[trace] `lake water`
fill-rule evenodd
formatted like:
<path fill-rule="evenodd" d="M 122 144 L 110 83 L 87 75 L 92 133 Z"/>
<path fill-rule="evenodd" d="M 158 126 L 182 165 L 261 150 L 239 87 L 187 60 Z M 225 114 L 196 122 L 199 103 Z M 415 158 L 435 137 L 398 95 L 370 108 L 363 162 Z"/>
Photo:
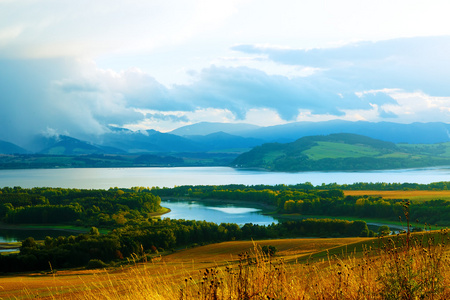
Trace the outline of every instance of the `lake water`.
<path fill-rule="evenodd" d="M 208 222 L 213 222 L 218 224 L 223 223 L 235 223 L 241 225 L 248 223 L 263 225 L 268 225 L 272 223 L 277 223 L 277 220 L 270 216 L 260 214 L 261 210 L 257 208 L 243 205 L 228 204 L 214 201 L 213 202 L 195 201 L 166 200 L 161 203 L 162 206 L 171 209 L 171 212 L 162 216 L 163 217 L 174 219 L 204 220 Z"/>
<path fill-rule="evenodd" d="M 165 187 L 173 187 L 177 185 L 212 185 L 235 184 L 255 185 L 262 184 L 272 185 L 279 184 L 293 184 L 310 182 L 314 185 L 325 183 L 351 184 L 356 182 L 419 183 L 427 184 L 433 182 L 450 181 L 450 167 L 398 170 L 355 172 L 319 172 L 279 173 L 248 170 L 240 170 L 224 167 L 187 167 L 182 168 L 113 168 L 79 169 L 37 169 L 15 170 L 0 170 L 0 187 L 8 187 L 20 186 L 24 188 L 41 187 L 53 187 L 99 189 L 107 189 L 111 187 L 127 188 L 137 186 L 150 187 L 154 186 Z M 170 213 L 162 216 L 177 219 L 204 220 L 219 223 L 225 222 L 241 224 L 250 223 L 266 225 L 276 221 L 273 217 L 261 215 L 259 208 L 226 204 L 208 203 L 202 203 L 194 201 L 163 201 L 162 205 L 171 209 Z M 52 231 L 31 231 L 13 232 L 9 230 L 5 232 L 0 231 L 0 241 L 19 241 L 31 235 L 37 239 L 41 239 L 48 235 L 68 235 L 72 233 L 62 232 L 56 233 Z"/>
<path fill-rule="evenodd" d="M 355 172 L 302 172 L 294 173 L 257 171 L 251 170 L 241 170 L 225 167 L 181 167 L 179 168 L 91 168 L 69 169 L 35 169 L 13 170 L 0 170 L 0 187 L 7 187 L 20 186 L 24 188 L 41 187 L 53 187 L 99 189 L 107 189 L 111 187 L 127 188 L 137 186 L 150 187 L 154 186 L 165 187 L 173 187 L 177 185 L 213 185 L 236 184 L 254 185 L 263 184 L 271 185 L 280 184 L 294 184 L 310 182 L 314 185 L 325 183 L 351 184 L 357 182 L 371 182 L 402 183 L 406 182 L 427 184 L 433 182 L 450 181 L 450 167 L 394 170 Z"/>

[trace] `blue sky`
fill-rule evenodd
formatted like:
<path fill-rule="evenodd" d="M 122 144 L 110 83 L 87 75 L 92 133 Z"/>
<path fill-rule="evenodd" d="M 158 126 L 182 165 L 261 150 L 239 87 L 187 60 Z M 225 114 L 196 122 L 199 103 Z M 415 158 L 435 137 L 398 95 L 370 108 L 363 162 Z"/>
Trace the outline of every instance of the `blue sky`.
<path fill-rule="evenodd" d="M 450 76 L 450 25 L 448 1 L 364 1 L 358 0 L 290 1 L 242 0 L 216 1 L 210 0 L 120 1 L 0 0 L 0 139 L 19 143 L 33 134 L 69 134 L 77 137 L 98 136 L 107 131 L 109 125 L 125 126 L 134 130 L 149 129 L 168 131 L 181 126 L 203 121 L 224 122 L 243 122 L 261 125 L 272 125 L 298 121 L 319 121 L 332 119 L 400 122 L 448 122 L 450 118 L 450 87 L 447 81 Z"/>

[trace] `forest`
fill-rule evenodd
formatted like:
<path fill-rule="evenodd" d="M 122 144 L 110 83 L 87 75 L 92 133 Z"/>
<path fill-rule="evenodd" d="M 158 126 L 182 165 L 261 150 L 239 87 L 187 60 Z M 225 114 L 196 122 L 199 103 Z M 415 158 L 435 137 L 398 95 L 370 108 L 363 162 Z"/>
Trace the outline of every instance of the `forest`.
<path fill-rule="evenodd" d="M 39 270 L 47 270 L 50 262 L 52 268 L 65 268 L 85 266 L 94 260 L 103 262 L 119 261 L 137 254 L 140 258 L 148 254 L 194 245 L 223 241 L 308 236 L 336 237 L 345 236 L 374 236 L 373 232 L 369 231 L 364 221 L 353 221 L 322 219 L 311 219 L 286 222 L 264 226 L 249 223 L 241 227 L 236 224 L 216 224 L 212 222 L 153 218 L 153 214 L 161 209 L 160 205 L 161 201 L 156 188 L 151 189 L 140 187 L 129 189 L 89 190 L 53 188 L 41 188 L 25 189 L 16 187 L 0 189 L 0 220 L 7 224 L 65 224 L 91 227 L 90 232 L 67 237 L 61 236 L 57 238 L 48 237 L 42 242 L 36 241 L 31 237 L 23 241 L 20 254 L 0 255 L 0 272 L 9 272 Z M 97 227 L 110 229 L 109 234 L 100 234 Z"/>
<path fill-rule="evenodd" d="M 361 237 L 376 236 L 376 233 L 368 229 L 366 222 L 319 218 L 317 216 L 351 216 L 363 219 L 373 217 L 389 220 L 395 220 L 407 214 L 411 220 L 419 220 L 423 223 L 447 225 L 450 218 L 450 202 L 443 200 L 435 200 L 412 203 L 399 199 L 386 199 L 370 196 L 344 196 L 343 190 L 337 188 L 358 189 L 360 184 L 349 186 L 328 185 L 314 187 L 309 183 L 296 185 L 256 186 L 235 185 L 213 186 L 180 186 L 172 188 L 153 188 L 136 187 L 128 189 L 111 188 L 107 190 L 70 189 L 56 188 L 38 188 L 26 189 L 18 187 L 0 189 L 0 219 L 3 224 L 46 224 L 50 226 L 63 224 L 87 228 L 88 233 L 54 238 L 46 237 L 44 241 L 36 241 L 31 237 L 24 240 L 18 254 L 0 255 L 0 272 L 12 272 L 88 266 L 94 264 L 115 264 L 134 257 L 142 258 L 159 252 L 174 251 L 180 248 L 224 241 L 277 238 L 302 237 Z M 229 223 L 216 224 L 204 221 L 176 220 L 154 217 L 163 211 L 161 204 L 161 197 L 167 197 L 228 200 L 264 204 L 279 214 L 294 215 L 299 218 L 265 226 L 248 223 L 242 226 Z M 437 183 L 428 186 L 418 185 L 422 189 L 434 189 L 438 186 L 447 187 L 447 183 Z M 413 187 L 401 185 L 383 185 L 387 189 L 400 189 Z M 108 230 L 108 234 L 100 234 L 99 229 Z M 313 220 L 310 215 L 316 216 Z"/>
<path fill-rule="evenodd" d="M 380 190 L 447 190 L 450 182 L 440 182 L 427 185 L 421 184 L 414 184 L 356 183 L 352 185 L 340 185 L 334 184 L 315 186 L 309 183 L 294 185 L 280 185 L 270 186 L 266 185 L 252 186 L 236 185 L 214 186 L 182 186 L 169 189 L 152 188 L 153 193 L 162 197 L 174 196 L 179 197 L 190 197 L 204 199 L 219 199 L 245 201 L 267 204 L 276 207 L 277 213 L 321 216 L 333 216 L 367 218 L 376 218 L 396 221 L 403 215 L 404 205 L 408 203 L 409 219 L 423 223 L 445 226 L 450 225 L 450 202 L 440 199 L 418 202 L 410 202 L 405 199 L 385 199 L 373 196 L 344 196 L 343 190 L 369 190 L 373 189 Z"/>

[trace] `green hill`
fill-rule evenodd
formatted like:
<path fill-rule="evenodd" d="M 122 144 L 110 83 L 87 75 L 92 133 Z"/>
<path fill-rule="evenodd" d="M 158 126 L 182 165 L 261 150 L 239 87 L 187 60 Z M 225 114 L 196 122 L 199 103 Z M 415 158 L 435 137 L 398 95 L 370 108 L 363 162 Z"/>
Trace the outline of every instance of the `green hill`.
<path fill-rule="evenodd" d="M 4 141 L 0 140 L 0 154 L 11 154 L 15 153 L 16 154 L 21 154 L 28 153 L 28 151 L 23 148 L 9 142 Z"/>
<path fill-rule="evenodd" d="M 285 144 L 275 143 L 264 144 L 238 156 L 231 165 L 238 168 L 257 168 L 275 171 L 320 171 L 343 170 L 371 170 L 424 167 L 450 165 L 450 144 L 416 145 L 396 144 L 366 137 L 361 135 L 343 133 L 324 136 L 311 136 L 301 138 L 294 142 Z"/>

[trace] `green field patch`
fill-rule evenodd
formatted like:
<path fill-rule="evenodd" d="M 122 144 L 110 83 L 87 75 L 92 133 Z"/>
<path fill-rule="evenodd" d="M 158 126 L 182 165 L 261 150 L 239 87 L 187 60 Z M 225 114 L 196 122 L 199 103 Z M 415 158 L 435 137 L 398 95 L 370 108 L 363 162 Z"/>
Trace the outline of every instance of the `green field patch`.
<path fill-rule="evenodd" d="M 317 143 L 318 145 L 302 152 L 306 155 L 311 159 L 316 160 L 327 158 L 343 158 L 375 156 L 379 155 L 379 151 L 367 146 L 346 144 L 342 143 L 326 142 L 319 141 Z"/>
<path fill-rule="evenodd" d="M 278 158 L 285 155 L 286 154 L 282 151 L 272 151 L 265 154 L 263 159 L 264 163 L 271 163 Z"/>
<path fill-rule="evenodd" d="M 450 142 L 446 142 L 448 143 L 443 143 L 443 144 L 446 148 L 445 147 L 445 151 L 443 155 L 443 156 L 450 157 Z"/>
<path fill-rule="evenodd" d="M 450 142 L 445 142 L 447 143 L 429 144 L 398 144 L 399 147 L 405 149 L 407 152 L 415 154 L 427 154 L 433 156 L 442 157 L 446 157 L 446 158 L 450 157 Z"/>
<path fill-rule="evenodd" d="M 411 154 L 399 152 L 394 152 L 396 153 L 391 153 L 379 156 L 378 158 L 400 158 L 404 159 L 407 158 L 411 158 Z"/>
<path fill-rule="evenodd" d="M 50 151 L 49 149 L 49 154 L 56 155 L 60 155 L 64 153 L 66 149 L 65 147 L 61 146 L 59 147 L 53 147 Z"/>

